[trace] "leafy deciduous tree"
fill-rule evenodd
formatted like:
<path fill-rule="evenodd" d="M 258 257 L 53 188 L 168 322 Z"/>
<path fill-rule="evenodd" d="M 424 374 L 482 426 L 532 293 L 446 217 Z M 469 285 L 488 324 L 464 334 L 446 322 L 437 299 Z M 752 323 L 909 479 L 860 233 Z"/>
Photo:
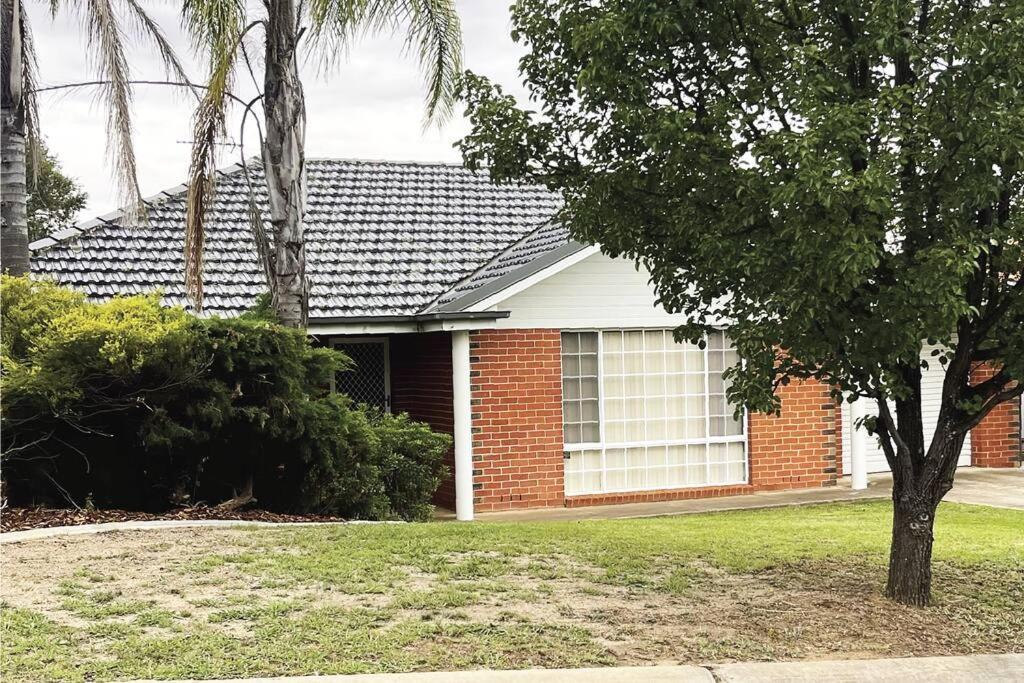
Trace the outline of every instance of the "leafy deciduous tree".
<path fill-rule="evenodd" d="M 27 176 L 30 180 L 27 198 L 27 214 L 28 236 L 30 242 L 39 239 L 50 233 L 65 227 L 72 222 L 79 211 L 85 206 L 88 196 L 74 179 L 64 175 L 57 159 L 44 143 L 40 143 L 38 155 L 28 155 Z"/>
<path fill-rule="evenodd" d="M 780 408 L 774 389 L 792 379 L 815 379 L 833 385 L 836 397 L 866 397 L 878 405 L 879 417 L 868 421 L 893 471 L 894 518 L 887 595 L 902 603 L 924 605 L 930 598 L 933 527 L 937 505 L 950 488 L 965 435 L 997 405 L 1024 391 L 1024 223 L 1021 215 L 1024 143 L 1024 4 L 1015 1 L 899 0 L 880 4 L 847 0 L 686 0 L 658 3 L 642 0 L 519 0 L 513 10 L 513 35 L 528 48 L 519 68 L 539 110 L 526 110 L 484 78 L 468 73 L 464 92 L 473 126 L 461 145 L 470 167 L 488 161 L 493 178 L 539 181 L 565 196 L 562 217 L 575 237 L 646 264 L 663 305 L 692 316 L 678 334 L 697 341 L 720 316 L 733 321 L 729 331 L 745 364 L 729 371 L 730 397 L 762 412 Z M 926 363 L 940 363 L 946 370 L 936 431 L 926 436 L 922 424 L 921 377 Z M 990 379 L 972 384 L 972 369 L 984 362 L 999 368 Z M 941 342 L 948 350 L 922 362 L 922 341 Z"/>

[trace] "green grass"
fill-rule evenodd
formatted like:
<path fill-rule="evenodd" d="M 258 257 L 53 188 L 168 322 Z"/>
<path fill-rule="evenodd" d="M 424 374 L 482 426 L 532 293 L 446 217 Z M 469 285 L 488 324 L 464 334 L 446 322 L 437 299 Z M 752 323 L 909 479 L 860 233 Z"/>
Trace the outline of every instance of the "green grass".
<path fill-rule="evenodd" d="M 80 553 L 50 590 L 50 603 L 4 605 L 0 618 L 4 678 L 19 681 L 197 678 L 491 668 L 581 666 L 675 659 L 684 661 L 816 657 L 878 651 L 879 656 L 1009 650 L 1024 647 L 1024 512 L 951 504 L 939 508 L 935 549 L 935 606 L 922 611 L 895 607 L 879 596 L 889 541 L 890 507 L 882 501 L 633 520 L 533 523 L 428 524 L 241 529 L 223 533 L 189 557 L 177 555 L 194 544 L 149 543 L 129 559 L 136 566 L 152 566 L 154 575 L 133 585 L 96 550 L 120 542 L 118 533 L 75 540 Z M 188 530 L 190 538 L 213 532 Z"/>

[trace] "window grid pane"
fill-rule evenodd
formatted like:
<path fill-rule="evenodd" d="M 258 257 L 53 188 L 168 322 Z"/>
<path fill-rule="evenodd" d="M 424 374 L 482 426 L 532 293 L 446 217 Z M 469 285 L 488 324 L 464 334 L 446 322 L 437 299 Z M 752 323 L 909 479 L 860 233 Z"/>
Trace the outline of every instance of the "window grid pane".
<path fill-rule="evenodd" d="M 727 335 L 721 330 L 708 335 L 706 347 L 675 342 L 671 330 L 611 330 L 598 332 L 567 332 L 562 334 L 563 418 L 566 445 L 587 444 L 593 446 L 567 453 L 566 495 L 605 492 L 731 484 L 746 482 L 745 420 L 734 418 L 734 409 L 724 397 L 728 386 L 721 373 L 739 361 Z"/>
<path fill-rule="evenodd" d="M 563 385 L 563 426 L 565 444 L 597 443 L 600 441 L 599 406 L 599 386 L 597 352 L 597 333 L 589 332 L 562 333 L 562 352 L 561 356 Z"/>

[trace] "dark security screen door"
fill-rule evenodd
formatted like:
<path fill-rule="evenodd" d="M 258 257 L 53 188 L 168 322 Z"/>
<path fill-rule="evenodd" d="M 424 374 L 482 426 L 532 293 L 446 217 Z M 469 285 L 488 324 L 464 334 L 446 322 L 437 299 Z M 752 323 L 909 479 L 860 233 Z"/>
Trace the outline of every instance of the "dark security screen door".
<path fill-rule="evenodd" d="M 356 403 L 364 403 L 380 407 L 386 410 L 390 409 L 388 348 L 386 338 L 369 340 L 338 341 L 334 343 L 334 347 L 348 355 L 356 365 L 353 369 L 336 375 L 335 390 L 350 396 Z"/>

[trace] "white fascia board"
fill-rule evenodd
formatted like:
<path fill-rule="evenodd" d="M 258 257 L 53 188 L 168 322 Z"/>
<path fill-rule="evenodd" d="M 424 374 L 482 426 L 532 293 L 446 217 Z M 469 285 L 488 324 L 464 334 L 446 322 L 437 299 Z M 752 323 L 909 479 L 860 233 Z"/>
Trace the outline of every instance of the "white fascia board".
<path fill-rule="evenodd" d="M 472 312 L 479 312 L 488 310 L 496 305 L 546 279 L 600 252 L 600 247 L 596 245 L 590 245 L 543 269 L 523 279 L 518 281 L 469 307 L 465 311 Z"/>
<path fill-rule="evenodd" d="M 425 332 L 491 329 L 496 328 L 496 321 L 492 319 L 472 319 L 470 320 L 443 320 L 416 322 L 359 322 L 345 323 L 341 322 L 321 323 L 311 322 L 308 326 L 308 332 L 312 335 L 356 335 L 379 334 L 407 334 Z"/>

